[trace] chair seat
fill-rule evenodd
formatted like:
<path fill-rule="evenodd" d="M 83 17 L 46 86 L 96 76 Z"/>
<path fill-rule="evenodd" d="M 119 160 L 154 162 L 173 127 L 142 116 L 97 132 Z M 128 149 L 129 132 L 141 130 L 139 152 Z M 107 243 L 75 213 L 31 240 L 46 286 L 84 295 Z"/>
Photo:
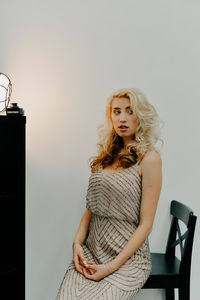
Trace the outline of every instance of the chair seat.
<path fill-rule="evenodd" d="M 179 260 L 176 256 L 174 260 L 169 260 L 165 254 L 163 253 L 151 253 L 152 265 L 152 270 L 150 275 L 148 279 L 142 288 L 169 288 L 171 287 L 178 288 L 182 282 L 182 279 L 179 273 L 180 260 Z"/>

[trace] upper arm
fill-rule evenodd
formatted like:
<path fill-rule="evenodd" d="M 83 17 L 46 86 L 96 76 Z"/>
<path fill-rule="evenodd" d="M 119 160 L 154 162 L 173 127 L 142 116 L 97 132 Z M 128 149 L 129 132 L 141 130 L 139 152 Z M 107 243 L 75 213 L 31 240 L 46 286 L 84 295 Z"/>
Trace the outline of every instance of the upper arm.
<path fill-rule="evenodd" d="M 162 183 L 162 163 L 161 158 L 159 153 L 153 150 L 148 152 L 147 152 L 143 159 L 141 163 L 142 175 L 142 194 L 140 214 L 140 225 L 145 225 L 148 230 L 152 231 L 154 219 L 155 215 L 160 194 Z"/>

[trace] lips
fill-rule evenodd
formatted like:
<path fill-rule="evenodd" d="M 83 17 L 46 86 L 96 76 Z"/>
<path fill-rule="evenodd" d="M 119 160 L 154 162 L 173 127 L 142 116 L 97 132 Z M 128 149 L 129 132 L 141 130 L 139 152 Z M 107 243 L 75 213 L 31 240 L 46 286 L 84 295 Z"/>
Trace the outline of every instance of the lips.
<path fill-rule="evenodd" d="M 118 127 L 124 129 L 127 128 L 129 127 L 125 125 L 122 125 Z"/>

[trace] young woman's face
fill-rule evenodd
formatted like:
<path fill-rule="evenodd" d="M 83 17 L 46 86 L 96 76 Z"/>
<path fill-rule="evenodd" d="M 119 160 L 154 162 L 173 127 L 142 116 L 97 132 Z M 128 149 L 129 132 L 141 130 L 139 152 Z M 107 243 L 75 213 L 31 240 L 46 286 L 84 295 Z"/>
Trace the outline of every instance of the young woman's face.
<path fill-rule="evenodd" d="M 132 140 L 132 138 L 136 131 L 138 124 L 138 120 L 130 106 L 130 99 L 124 97 L 120 97 L 120 98 L 115 97 L 112 101 L 112 105 L 111 118 L 113 125 L 113 127 L 116 132 L 119 136 L 123 138 L 124 142 L 124 144 L 126 144 Z M 120 128 L 120 126 L 124 126 L 127 128 Z"/>

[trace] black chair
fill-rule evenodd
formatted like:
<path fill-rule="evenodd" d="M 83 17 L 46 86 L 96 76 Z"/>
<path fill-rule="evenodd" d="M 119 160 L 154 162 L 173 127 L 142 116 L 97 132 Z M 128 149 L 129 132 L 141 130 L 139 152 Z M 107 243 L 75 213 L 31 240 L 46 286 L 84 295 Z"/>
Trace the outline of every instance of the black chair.
<path fill-rule="evenodd" d="M 194 215 L 192 210 L 187 206 L 175 200 L 171 200 L 170 213 L 172 216 L 171 228 L 170 229 L 165 253 L 151 253 L 152 263 L 152 270 L 150 275 L 148 279 L 142 288 L 147 289 L 165 289 L 166 300 L 175 300 L 175 288 L 179 288 L 178 289 L 179 300 L 190 300 L 190 279 L 191 263 L 193 243 L 194 234 L 196 222 L 197 217 Z M 187 230 L 182 236 L 179 225 L 179 219 L 187 226 Z M 175 249 L 178 244 L 180 245 L 181 260 L 178 259 L 175 254 Z M 184 245 L 182 244 L 185 239 Z"/>

